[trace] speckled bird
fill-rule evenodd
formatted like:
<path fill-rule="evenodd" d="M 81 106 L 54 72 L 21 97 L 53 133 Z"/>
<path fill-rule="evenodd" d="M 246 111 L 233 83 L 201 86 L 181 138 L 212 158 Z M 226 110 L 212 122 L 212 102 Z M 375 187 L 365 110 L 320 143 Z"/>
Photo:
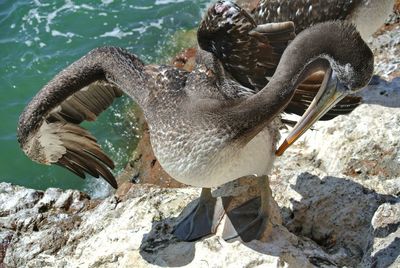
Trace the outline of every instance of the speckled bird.
<path fill-rule="evenodd" d="M 156 157 L 167 173 L 180 182 L 203 188 L 199 203 L 177 228 L 176 234 L 184 240 L 193 240 L 211 232 L 220 219 L 220 214 L 214 212 L 223 210 L 211 194 L 211 188 L 247 175 L 257 175 L 263 185 L 268 186 L 268 176 L 274 160 L 278 133 L 274 121 L 290 101 L 299 83 L 317 69 L 331 67 L 336 75 L 330 76 L 320 89 L 321 98 L 319 114 L 324 114 L 331 104 L 330 100 L 355 92 L 367 84 L 373 72 L 373 54 L 352 25 L 340 22 L 330 22 L 316 25 L 305 30 L 292 40 L 283 53 L 274 73 L 265 87 L 255 92 L 232 79 L 214 54 L 201 49 L 197 52 L 195 69 L 189 73 L 167 65 L 145 65 L 138 57 L 123 49 L 115 47 L 106 47 L 95 49 L 63 70 L 38 92 L 22 113 L 18 123 L 18 140 L 23 151 L 33 160 L 43 164 L 58 164 L 85 178 L 86 173 L 96 177 L 104 177 L 114 188 L 118 185 L 110 170 L 114 166 L 112 161 L 102 150 L 92 135 L 79 124 L 85 120 L 92 121 L 123 92 L 135 100 L 142 110 L 149 126 L 151 143 Z M 261 207 L 258 214 L 250 222 L 239 229 L 225 235 L 227 240 L 239 237 L 245 241 L 257 239 L 266 227 L 269 211 L 267 196 L 261 190 Z M 231 2 L 222 2 L 209 8 L 229 21 L 239 14 Z M 277 28 L 265 26 L 264 31 L 273 33 Z M 304 119 L 305 126 L 309 126 L 313 119 Z M 199 43 L 204 42 L 199 35 Z"/>

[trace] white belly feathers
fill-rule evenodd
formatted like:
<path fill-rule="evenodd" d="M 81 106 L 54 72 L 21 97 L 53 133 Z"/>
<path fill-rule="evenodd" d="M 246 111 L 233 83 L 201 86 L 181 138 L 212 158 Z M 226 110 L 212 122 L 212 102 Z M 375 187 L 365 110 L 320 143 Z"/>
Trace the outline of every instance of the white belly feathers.
<path fill-rule="evenodd" d="M 152 139 L 153 148 L 156 156 L 160 163 L 167 173 L 180 182 L 190 185 L 200 187 L 215 187 L 244 176 L 251 175 L 267 175 L 271 170 L 275 156 L 277 136 L 275 131 L 271 131 L 266 128 L 244 146 L 239 146 L 233 143 L 229 143 L 221 149 L 221 141 L 213 136 L 209 136 L 202 141 L 193 142 L 192 146 L 197 148 L 186 153 L 178 152 L 179 148 L 171 144 L 167 147 L 164 140 L 163 146 L 158 146 L 157 141 Z M 179 144 L 179 139 L 175 142 Z"/>

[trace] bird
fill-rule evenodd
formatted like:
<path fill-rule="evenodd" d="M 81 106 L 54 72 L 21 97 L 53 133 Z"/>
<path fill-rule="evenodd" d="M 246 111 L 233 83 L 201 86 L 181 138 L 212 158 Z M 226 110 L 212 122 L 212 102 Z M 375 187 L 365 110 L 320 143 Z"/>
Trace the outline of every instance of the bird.
<path fill-rule="evenodd" d="M 365 41 L 384 23 L 385 19 L 392 10 L 394 4 L 394 0 L 374 1 L 361 0 L 353 1 L 340 1 L 322 0 L 316 1 L 260 0 L 257 6 L 249 13 L 231 2 L 230 7 L 237 10 L 238 15 L 233 19 L 228 20 L 222 16 L 218 16 L 209 9 L 199 28 L 199 33 L 202 37 L 203 42 L 199 43 L 201 48 L 213 53 L 223 64 L 224 68 L 229 72 L 236 81 L 255 91 L 262 89 L 268 82 L 269 78 L 274 72 L 284 49 L 294 36 L 313 24 L 331 20 L 346 20 L 355 25 Z M 285 109 L 285 113 L 302 116 L 315 97 L 327 74 L 319 70 L 303 81 L 299 86 L 290 102 Z M 348 114 L 364 101 L 361 96 L 351 95 L 341 100 L 318 120 L 329 120 L 339 115 Z M 293 143 L 299 135 L 289 135 L 285 142 L 277 151 L 277 155 L 282 155 L 287 148 L 288 142 Z M 294 23 L 295 28 L 294 33 L 288 28 L 289 22 Z M 224 5 L 225 1 L 219 1 L 216 5 Z M 267 46 L 270 54 L 264 53 Z M 289 120 L 289 124 L 296 123 Z M 293 132 L 297 132 L 295 127 Z M 275 30 L 271 31 L 272 26 Z"/>
<path fill-rule="evenodd" d="M 203 234 L 211 233 L 220 219 L 221 204 L 211 194 L 211 188 L 247 175 L 256 175 L 263 186 L 268 187 L 268 175 L 275 157 L 277 131 L 273 123 L 291 99 L 299 83 L 316 69 L 332 69 L 334 73 L 321 87 L 320 115 L 325 113 L 331 94 L 338 98 L 357 91 L 369 82 L 373 69 L 373 54 L 353 26 L 342 22 L 326 22 L 306 29 L 293 39 L 284 51 L 274 73 L 265 87 L 255 92 L 232 79 L 219 60 L 214 54 L 199 48 L 196 55 L 196 65 L 191 73 L 166 65 L 146 65 L 135 55 L 122 48 L 114 47 L 102 47 L 93 50 L 61 71 L 36 94 L 20 115 L 17 130 L 18 141 L 25 154 L 34 161 L 44 164 L 59 164 L 83 178 L 87 173 L 95 177 L 102 177 L 116 189 L 118 185 L 112 173 L 113 162 L 102 150 L 92 135 L 79 124 L 85 120 L 92 121 L 118 97 L 123 93 L 134 99 L 141 108 L 149 126 L 150 138 L 155 155 L 166 172 L 180 182 L 202 188 L 199 202 L 192 212 L 178 225 L 175 233 L 184 240 L 194 240 Z M 260 211 L 250 222 L 234 232 L 226 235 L 227 240 L 239 237 L 244 241 L 256 240 L 265 228 L 268 218 L 268 196 L 262 190 Z M 238 15 L 228 2 L 211 8 L 229 18 Z M 308 127 L 311 121 L 306 117 L 302 123 Z"/>

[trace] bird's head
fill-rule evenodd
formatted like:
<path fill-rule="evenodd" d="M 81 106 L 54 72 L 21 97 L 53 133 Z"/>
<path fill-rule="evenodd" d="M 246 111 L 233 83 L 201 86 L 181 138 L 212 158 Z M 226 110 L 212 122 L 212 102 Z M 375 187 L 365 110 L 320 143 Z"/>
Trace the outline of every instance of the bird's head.
<path fill-rule="evenodd" d="M 357 92 L 367 85 L 372 76 L 374 67 L 374 60 L 372 51 L 364 41 L 354 26 L 345 22 L 336 21 L 323 23 L 313 26 L 299 34 L 296 38 L 290 45 L 292 51 L 284 54 L 282 57 L 286 63 L 293 61 L 293 55 L 300 59 L 302 56 L 307 57 L 311 55 L 309 63 L 315 63 L 320 64 L 321 60 L 326 63 L 329 62 L 330 68 L 326 70 L 325 78 L 316 96 L 306 111 L 291 132 L 277 151 L 277 155 L 282 155 L 285 150 L 309 128 L 336 104 L 346 96 Z M 292 53 L 297 51 L 305 51 L 310 55 L 304 55 L 300 53 Z M 321 47 L 324 47 L 324 53 L 320 55 Z M 329 38 L 324 37 L 323 33 L 329 35 Z M 313 64 L 305 64 L 309 66 Z M 317 46 L 314 45 L 318 42 Z"/>
<path fill-rule="evenodd" d="M 330 44 L 331 48 L 331 53 L 321 56 L 329 61 L 331 67 L 336 75 L 346 94 L 351 94 L 356 92 L 363 88 L 368 83 L 372 76 L 374 67 L 374 59 L 372 51 L 362 38 L 360 34 L 354 26 L 345 22 L 338 21 L 334 23 L 340 27 L 330 27 L 330 32 L 326 32 L 328 34 L 336 36 L 337 43 L 333 44 Z M 322 23 L 314 27 L 315 31 L 323 31 L 325 27 L 330 24 Z"/>

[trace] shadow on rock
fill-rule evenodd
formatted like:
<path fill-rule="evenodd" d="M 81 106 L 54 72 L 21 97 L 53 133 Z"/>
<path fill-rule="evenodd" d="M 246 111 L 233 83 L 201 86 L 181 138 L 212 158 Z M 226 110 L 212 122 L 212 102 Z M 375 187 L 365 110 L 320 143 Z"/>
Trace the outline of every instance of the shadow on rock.
<path fill-rule="evenodd" d="M 372 256 L 371 267 L 377 268 L 380 267 L 390 267 L 396 260 L 400 255 L 400 238 L 396 237 L 388 246 L 374 254 L 373 258 Z"/>
<path fill-rule="evenodd" d="M 362 102 L 366 104 L 374 104 L 392 108 L 400 108 L 400 77 L 396 77 L 391 81 L 387 81 L 375 75 L 373 76 L 369 85 L 355 95 L 362 97 Z"/>
<path fill-rule="evenodd" d="M 207 257 L 208 251 L 225 256 L 224 252 L 235 252 L 239 255 L 244 254 L 253 254 L 258 257 L 276 259 L 292 265 L 309 265 L 329 267 L 342 266 L 354 267 L 361 264 L 383 263 L 389 265 L 395 262 L 396 258 L 391 257 L 399 250 L 399 239 L 390 240 L 384 248 L 380 248 L 379 252 L 371 254 L 375 238 L 384 237 L 398 230 L 398 225 L 388 225 L 387 231 L 372 225 L 373 218 L 378 208 L 385 203 L 395 203 L 398 198 L 388 195 L 379 194 L 349 179 L 334 177 L 327 177 L 321 178 L 308 173 L 303 173 L 297 177 L 295 184 L 291 185 L 292 190 L 288 190 L 286 197 L 292 205 L 288 208 L 282 208 L 283 220 L 283 225 L 273 224 L 272 231 L 264 241 L 254 241 L 247 243 L 234 242 L 229 244 L 217 235 L 212 235 L 194 242 L 181 242 L 172 234 L 173 228 L 197 203 L 198 199 L 192 201 L 178 217 L 165 218 L 154 223 L 150 232 L 143 236 L 140 254 L 148 263 L 165 267 L 181 267 Z"/>
<path fill-rule="evenodd" d="M 371 223 L 374 215 L 379 206 L 384 203 L 397 201 L 394 196 L 379 194 L 349 179 L 334 177 L 325 177 L 321 179 L 317 176 L 306 173 L 299 175 L 292 189 L 302 196 L 300 200 L 291 199 L 292 207 L 292 212 L 291 217 L 284 219 L 284 225 L 293 233 L 299 236 L 304 236 L 310 238 L 323 248 L 325 252 L 335 256 L 338 265 L 355 266 L 361 262 L 361 261 L 369 251 L 374 239 L 379 231 L 374 229 Z"/>
<path fill-rule="evenodd" d="M 198 198 L 189 203 L 182 212 L 180 216 L 162 219 L 158 221 L 153 222 L 151 231 L 143 236 L 142 242 L 140 248 L 140 253 L 144 260 L 151 264 L 166 267 L 180 267 L 191 263 L 195 255 L 195 242 L 184 242 L 179 240 L 172 234 L 174 226 L 178 223 L 182 216 L 184 215 L 198 203 Z"/>

